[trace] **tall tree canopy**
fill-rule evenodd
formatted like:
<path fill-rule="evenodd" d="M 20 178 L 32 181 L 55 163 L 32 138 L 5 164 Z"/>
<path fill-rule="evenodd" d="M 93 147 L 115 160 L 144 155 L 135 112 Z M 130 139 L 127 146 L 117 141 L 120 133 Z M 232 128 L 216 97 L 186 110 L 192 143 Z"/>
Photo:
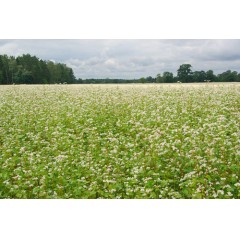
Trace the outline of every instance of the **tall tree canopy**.
<path fill-rule="evenodd" d="M 189 64 L 182 64 L 177 71 L 177 76 L 179 81 L 184 82 L 191 82 L 193 80 L 192 75 L 192 69 L 191 71 L 192 66 Z"/>
<path fill-rule="evenodd" d="M 66 66 L 66 64 L 58 63 L 54 63 L 50 61 L 44 61 L 40 59 L 35 56 L 31 56 L 30 54 L 24 54 L 16 58 L 12 56 L 0 55 L 0 84 L 14 84 L 12 83 L 21 84 L 39 84 L 62 83 L 75 83 L 76 79 L 72 69 Z"/>

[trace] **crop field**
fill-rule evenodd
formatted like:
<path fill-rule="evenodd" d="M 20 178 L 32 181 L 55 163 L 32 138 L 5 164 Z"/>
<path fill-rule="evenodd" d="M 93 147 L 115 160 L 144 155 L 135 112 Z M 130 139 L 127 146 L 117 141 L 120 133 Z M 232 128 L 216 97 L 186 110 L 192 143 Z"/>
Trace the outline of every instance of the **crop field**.
<path fill-rule="evenodd" d="M 115 85 L 24 85 L 0 86 L 0 198 L 106 198 L 111 199 L 134 198 L 168 198 L 240 198 L 240 84 L 208 83 L 201 84 L 143 84 Z"/>

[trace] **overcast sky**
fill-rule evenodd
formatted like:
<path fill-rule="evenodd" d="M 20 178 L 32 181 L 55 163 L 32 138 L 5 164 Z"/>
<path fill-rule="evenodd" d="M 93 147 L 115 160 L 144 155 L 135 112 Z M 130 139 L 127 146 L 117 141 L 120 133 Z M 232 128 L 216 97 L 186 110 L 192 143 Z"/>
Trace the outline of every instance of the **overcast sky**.
<path fill-rule="evenodd" d="M 58 62 L 64 63 L 73 68 L 76 78 L 123 78 L 130 79 L 151 76 L 155 77 L 159 73 L 166 71 L 170 71 L 175 74 L 180 64 L 189 63 L 193 66 L 193 70 L 207 70 L 212 69 L 216 74 L 230 69 L 240 72 L 240 40 L 0 40 L 0 55 L 4 54 L 16 56 L 29 53 L 38 57 L 44 60 L 52 60 Z"/>

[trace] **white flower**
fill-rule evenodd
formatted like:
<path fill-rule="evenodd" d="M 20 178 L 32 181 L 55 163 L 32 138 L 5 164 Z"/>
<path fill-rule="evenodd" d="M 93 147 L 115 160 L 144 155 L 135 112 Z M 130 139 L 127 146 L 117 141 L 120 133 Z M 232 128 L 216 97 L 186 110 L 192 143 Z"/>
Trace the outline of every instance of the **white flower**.
<path fill-rule="evenodd" d="M 224 195 L 224 191 L 222 190 L 218 190 L 217 193 L 218 194 Z"/>
<path fill-rule="evenodd" d="M 25 152 L 25 147 L 21 147 L 19 152 L 21 153 Z"/>
<path fill-rule="evenodd" d="M 217 192 L 216 194 L 215 192 L 213 195 L 214 198 L 217 198 L 218 196 Z"/>

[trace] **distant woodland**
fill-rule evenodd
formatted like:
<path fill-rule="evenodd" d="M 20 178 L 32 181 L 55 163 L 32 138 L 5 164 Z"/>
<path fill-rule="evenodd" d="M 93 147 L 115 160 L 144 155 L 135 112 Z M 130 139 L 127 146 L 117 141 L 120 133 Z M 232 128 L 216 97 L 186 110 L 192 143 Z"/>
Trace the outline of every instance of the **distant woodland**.
<path fill-rule="evenodd" d="M 0 55 L 0 84 L 70 84 L 74 84 L 115 83 L 173 83 L 180 82 L 184 83 L 199 82 L 240 82 L 240 72 L 228 70 L 220 74 L 215 75 L 213 70 L 203 71 L 192 71 L 192 67 L 191 64 L 182 64 L 177 71 L 177 77 L 173 73 L 167 71 L 159 74 L 155 77 L 150 76 L 137 79 L 128 80 L 124 79 L 86 79 L 76 78 L 72 69 L 65 64 L 61 63 L 56 63 L 52 61 L 45 61 L 29 54 L 24 54 L 21 56 L 16 57 L 4 55 Z"/>
<path fill-rule="evenodd" d="M 40 59 L 35 56 L 31 56 L 30 54 L 24 54 L 24 55 L 16 57 L 4 55 L 0 55 L 0 84 L 46 84 L 63 83 L 67 83 L 69 84 L 77 82 L 75 77 L 72 69 L 61 63 L 55 63 L 51 61 L 44 61 Z"/>

